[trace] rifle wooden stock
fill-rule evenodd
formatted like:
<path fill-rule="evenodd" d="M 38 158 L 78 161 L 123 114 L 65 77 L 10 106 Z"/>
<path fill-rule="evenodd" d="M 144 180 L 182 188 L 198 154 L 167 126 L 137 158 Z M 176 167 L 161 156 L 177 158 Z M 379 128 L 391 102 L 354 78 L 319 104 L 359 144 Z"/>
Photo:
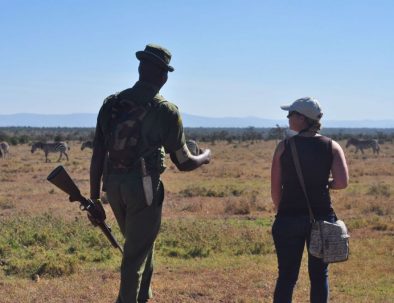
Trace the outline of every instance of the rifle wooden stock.
<path fill-rule="evenodd" d="M 86 211 L 94 218 L 100 218 L 101 216 L 98 209 L 93 201 L 82 196 L 78 188 L 66 171 L 63 166 L 58 166 L 48 175 L 47 180 L 63 191 L 69 195 L 69 201 L 72 202 L 76 201 L 80 202 L 80 206 L 81 210 Z M 104 221 L 97 223 L 98 226 L 111 243 L 113 247 L 118 248 L 121 252 L 123 254 L 122 248 L 116 239 L 113 235 L 110 227 Z"/>

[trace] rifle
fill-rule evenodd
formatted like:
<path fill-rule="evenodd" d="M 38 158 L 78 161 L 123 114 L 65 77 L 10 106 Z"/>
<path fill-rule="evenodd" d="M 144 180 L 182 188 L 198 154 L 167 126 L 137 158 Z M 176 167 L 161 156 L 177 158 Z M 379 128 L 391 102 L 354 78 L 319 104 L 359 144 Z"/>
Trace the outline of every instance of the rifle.
<path fill-rule="evenodd" d="M 83 211 L 87 211 L 92 218 L 96 220 L 98 226 L 102 231 L 111 243 L 114 248 L 118 248 L 123 255 L 123 251 L 120 245 L 112 233 L 111 228 L 104 222 L 106 218 L 102 219 L 103 215 L 101 211 L 95 203 L 91 199 L 87 199 L 81 195 L 80 191 L 76 185 L 66 171 L 61 165 L 56 168 L 48 175 L 47 180 L 63 191 L 69 195 L 69 201 L 72 202 L 76 201 L 80 202 L 80 209 Z"/>

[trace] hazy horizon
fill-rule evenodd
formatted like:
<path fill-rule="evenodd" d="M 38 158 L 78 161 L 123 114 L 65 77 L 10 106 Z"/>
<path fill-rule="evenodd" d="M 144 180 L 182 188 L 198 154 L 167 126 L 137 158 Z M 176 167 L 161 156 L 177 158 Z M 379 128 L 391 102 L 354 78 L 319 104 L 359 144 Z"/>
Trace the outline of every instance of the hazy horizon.
<path fill-rule="evenodd" d="M 0 115 L 0 127 L 95 127 L 97 114 L 93 113 L 56 114 L 41 114 L 19 113 L 20 114 Z M 185 127 L 223 127 L 227 128 L 236 127 L 262 127 L 267 128 L 276 127 L 277 124 L 283 127 L 288 127 L 288 119 L 274 119 L 262 118 L 254 116 L 244 117 L 211 117 L 187 114 L 188 113 L 182 113 L 183 122 Z M 326 128 L 394 128 L 394 119 L 374 120 L 369 119 L 353 120 L 326 120 L 322 119 L 322 125 Z"/>

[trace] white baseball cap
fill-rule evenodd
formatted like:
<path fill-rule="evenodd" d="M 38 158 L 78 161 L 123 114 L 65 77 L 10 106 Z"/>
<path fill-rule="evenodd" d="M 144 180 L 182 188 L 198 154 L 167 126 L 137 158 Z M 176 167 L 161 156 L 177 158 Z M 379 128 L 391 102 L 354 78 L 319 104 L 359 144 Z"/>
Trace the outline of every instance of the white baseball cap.
<path fill-rule="evenodd" d="M 291 104 L 289 105 L 285 105 L 281 106 L 281 109 L 291 112 L 294 111 L 299 113 L 313 120 L 315 120 L 319 121 L 323 115 L 321 107 L 317 99 L 310 97 L 306 97 L 298 99 Z"/>

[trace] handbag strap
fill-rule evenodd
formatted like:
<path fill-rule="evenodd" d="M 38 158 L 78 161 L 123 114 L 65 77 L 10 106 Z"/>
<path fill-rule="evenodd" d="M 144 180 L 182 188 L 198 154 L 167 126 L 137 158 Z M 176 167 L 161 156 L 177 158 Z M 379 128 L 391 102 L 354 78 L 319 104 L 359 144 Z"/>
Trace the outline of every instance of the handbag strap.
<path fill-rule="evenodd" d="M 315 219 L 312 210 L 309 198 L 306 189 L 302 171 L 299 159 L 294 137 L 293 137 L 289 139 L 290 146 L 292 154 L 293 161 L 295 166 L 298 178 L 303 191 L 306 198 L 309 214 L 311 223 L 315 222 Z"/>

